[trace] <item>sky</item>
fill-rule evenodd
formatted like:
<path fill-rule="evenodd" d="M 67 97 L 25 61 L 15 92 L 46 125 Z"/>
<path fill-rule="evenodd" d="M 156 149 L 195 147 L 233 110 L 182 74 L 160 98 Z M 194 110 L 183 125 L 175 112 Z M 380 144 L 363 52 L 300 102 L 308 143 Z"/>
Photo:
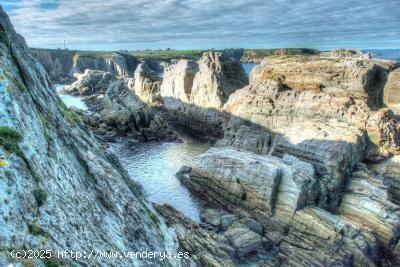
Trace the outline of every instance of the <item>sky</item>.
<path fill-rule="evenodd" d="M 9 15 L 17 31 L 24 36 L 31 47 L 54 48 L 64 48 L 64 40 L 68 49 L 91 50 L 134 50 L 171 48 L 176 49 L 267 48 L 302 47 L 321 49 L 346 48 L 361 49 L 373 49 L 400 48 L 400 0 L 228 0 L 224 1 L 214 0 L 51 0 L 0 0 L 2 7 Z"/>

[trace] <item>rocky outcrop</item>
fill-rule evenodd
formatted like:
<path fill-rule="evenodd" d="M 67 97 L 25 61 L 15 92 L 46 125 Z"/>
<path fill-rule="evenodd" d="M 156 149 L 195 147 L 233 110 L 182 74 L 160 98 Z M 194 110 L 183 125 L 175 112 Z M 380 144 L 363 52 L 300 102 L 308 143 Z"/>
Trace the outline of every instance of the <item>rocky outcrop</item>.
<path fill-rule="evenodd" d="M 163 82 L 161 86 L 161 96 L 163 97 L 164 107 L 167 109 L 175 110 L 179 110 L 184 104 L 190 104 L 190 100 L 191 96 L 194 79 L 196 74 L 199 70 L 199 66 L 196 62 L 188 60 L 181 60 L 176 63 L 171 65 L 164 69 Z"/>
<path fill-rule="evenodd" d="M 107 72 L 86 69 L 83 74 L 77 73 L 74 74 L 77 80 L 73 83 L 64 87 L 61 92 L 66 94 L 75 95 L 86 95 L 99 94 L 103 93 L 104 94 L 107 89 L 112 82 L 116 81 L 116 78 L 114 74 Z"/>
<path fill-rule="evenodd" d="M 298 57 L 288 58 L 273 58 L 253 71 L 250 85 L 233 93 L 223 107 L 224 137 L 211 149 L 189 167 L 183 168 L 177 175 L 189 189 L 209 203 L 224 208 L 237 215 L 246 214 L 263 226 L 264 236 L 273 243 L 276 253 L 272 258 L 281 266 L 309 266 L 397 264 L 398 259 L 399 208 L 397 204 L 397 186 L 385 177 L 376 175 L 360 162 L 378 162 L 391 154 L 398 154 L 400 150 L 400 128 L 397 120 L 390 110 L 371 100 L 384 91 L 383 73 L 389 74 L 396 64 L 392 62 L 366 60 L 352 59 L 329 59 L 319 58 L 302 60 Z M 381 171 L 392 174 L 387 164 Z"/>
<path fill-rule="evenodd" d="M 190 259 L 202 266 L 235 266 L 235 251 L 224 236 L 203 229 L 194 222 L 181 214 L 173 207 L 166 204 L 162 206 L 155 205 L 155 208 L 166 221 L 167 225 L 173 228 L 177 236 L 181 249 L 190 253 Z"/>
<path fill-rule="evenodd" d="M 108 139 L 113 139 L 122 135 L 126 135 L 138 140 L 146 141 L 155 140 L 175 140 L 176 136 L 163 119 L 159 115 L 155 115 L 151 109 L 144 103 L 125 85 L 124 81 L 118 81 L 110 84 L 104 95 L 94 95 L 88 107 L 92 107 L 92 110 L 96 110 L 96 114 L 90 114 L 85 121 L 92 127 L 95 132 L 100 134 Z"/>
<path fill-rule="evenodd" d="M 1 265 L 22 264 L 9 261 L 9 251 L 21 249 L 51 249 L 54 253 L 58 250 L 89 251 L 172 251 L 176 251 L 173 239 L 162 220 L 160 220 L 144 197 L 140 186 L 133 181 L 122 168 L 114 156 L 105 152 L 104 148 L 97 143 L 87 129 L 72 112 L 65 107 L 50 86 L 50 81 L 41 65 L 31 56 L 23 38 L 15 33 L 7 15 L 0 9 L 0 121 L 1 129 L 0 160 L 0 197 L 1 201 L 0 218 L 0 229 Z M 96 264 L 101 265 L 135 266 L 141 264 L 139 260 L 131 258 L 116 259 L 96 258 Z M 59 261 L 58 265 L 92 265 L 94 260 L 82 258 L 53 259 L 52 265 Z M 25 259 L 24 264 L 41 266 L 46 264 L 39 259 Z"/>
<path fill-rule="evenodd" d="M 138 59 L 133 56 L 128 54 L 114 53 L 107 53 L 103 54 L 99 52 L 88 53 L 78 52 L 73 59 L 73 72 L 83 72 L 87 69 L 98 70 L 112 73 L 117 76 L 126 77 L 132 77 L 139 63 Z"/>
<path fill-rule="evenodd" d="M 33 56 L 39 61 L 47 72 L 52 82 L 62 84 L 69 83 L 73 81 L 73 77 L 71 73 L 73 66 L 73 59 L 76 51 L 65 50 L 59 49 L 55 50 L 49 49 L 33 49 L 33 48 L 29 50 Z"/>
<path fill-rule="evenodd" d="M 378 108 L 382 106 L 381 99 L 383 89 L 388 72 L 398 64 L 390 61 L 361 60 L 344 58 L 345 59 L 336 59 L 316 57 L 273 57 L 265 60 L 263 64 L 256 66 L 255 70 L 252 74 L 251 80 L 276 80 L 292 90 L 303 90 L 329 93 L 341 90 L 351 93 L 357 97 L 367 97 L 370 106 Z"/>
<path fill-rule="evenodd" d="M 389 74 L 386 86 L 385 85 L 383 96 L 384 94 L 384 102 L 387 106 L 389 108 L 397 115 L 400 115 L 400 68 L 399 68 Z"/>
<path fill-rule="evenodd" d="M 162 79 L 157 73 L 148 67 L 146 63 L 140 63 L 136 69 L 134 74 L 134 78 L 127 79 L 127 84 L 130 89 L 134 91 L 137 96 L 144 102 L 152 106 L 157 106 L 161 104 L 160 88 Z"/>
<path fill-rule="evenodd" d="M 341 49 L 337 49 L 339 50 L 328 51 L 330 52 L 324 52 L 320 53 L 321 58 L 322 57 L 333 58 L 344 58 L 363 59 L 371 59 L 372 55 L 371 53 L 365 53 L 361 51 L 355 50 Z"/>
<path fill-rule="evenodd" d="M 229 53 L 217 52 L 206 52 L 198 62 L 183 60 L 179 61 L 165 69 L 163 83 L 161 87 L 161 94 L 164 103 L 164 107 L 168 112 L 170 120 L 179 125 L 186 127 L 204 135 L 216 137 L 221 136 L 222 130 L 221 125 L 222 119 L 220 111 L 223 105 L 234 91 L 247 84 L 248 80 L 240 63 L 237 58 Z"/>
<path fill-rule="evenodd" d="M 199 72 L 197 72 L 194 78 L 190 98 L 190 103 L 202 108 L 222 108 L 223 104 L 227 101 L 230 95 L 239 88 L 241 88 L 248 83 L 247 78 L 242 66 L 238 60 L 222 52 L 206 52 L 199 61 Z"/>
<path fill-rule="evenodd" d="M 49 75 L 52 82 L 64 84 L 72 82 L 75 80 L 74 73 L 84 73 L 86 69 L 96 70 L 113 73 L 117 76 L 126 77 L 133 77 L 136 68 L 140 62 L 137 58 L 129 54 L 112 52 L 82 52 L 78 51 L 57 49 L 58 50 L 44 49 L 30 49 L 32 54 L 43 66 Z"/>

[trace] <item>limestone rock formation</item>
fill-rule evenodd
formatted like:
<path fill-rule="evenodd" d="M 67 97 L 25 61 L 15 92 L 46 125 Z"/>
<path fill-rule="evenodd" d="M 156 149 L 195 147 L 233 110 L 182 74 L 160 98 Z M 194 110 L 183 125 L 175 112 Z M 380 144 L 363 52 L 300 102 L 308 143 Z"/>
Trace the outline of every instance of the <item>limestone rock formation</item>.
<path fill-rule="evenodd" d="M 169 66 L 164 69 L 163 82 L 161 86 L 161 96 L 163 97 L 164 107 L 167 109 L 178 109 L 183 106 L 184 103 L 189 105 L 194 79 L 194 78 L 199 69 L 198 65 L 196 62 L 188 60 L 181 60 L 176 63 Z"/>
<path fill-rule="evenodd" d="M 132 89 L 139 98 L 144 102 L 152 106 L 159 105 L 161 101 L 160 90 L 161 83 L 162 79 L 157 73 L 149 68 L 146 63 L 140 63 L 136 69 L 134 74 L 134 78 L 127 79 L 127 83 L 128 87 Z"/>
<path fill-rule="evenodd" d="M 238 59 L 234 55 L 236 53 L 212 52 L 206 52 L 198 62 L 183 60 L 171 65 L 165 69 L 163 83 L 161 87 L 161 94 L 164 103 L 164 107 L 168 112 L 171 121 L 205 135 L 216 137 L 221 136 L 222 131 L 221 124 L 222 122 L 221 109 L 223 105 L 227 100 L 230 94 L 247 84 L 248 80 Z"/>
<path fill-rule="evenodd" d="M 116 81 L 115 75 L 109 72 L 98 71 L 94 70 L 86 69 L 83 74 L 77 73 L 74 74 L 77 80 L 70 85 L 65 86 L 62 90 L 62 93 L 73 95 L 88 95 L 104 93 L 112 82 Z"/>
<path fill-rule="evenodd" d="M 334 92 L 340 89 L 344 91 L 349 92 L 359 97 L 363 96 L 368 97 L 370 106 L 381 106 L 380 99 L 380 93 L 384 85 L 385 77 L 391 69 L 395 67 L 397 63 L 389 61 L 379 62 L 381 61 L 349 59 L 348 58 L 340 59 L 336 59 L 316 57 L 273 57 L 265 60 L 265 62 L 256 68 L 251 79 L 254 80 L 276 80 L 292 90 L 312 90 L 318 92 Z"/>
<path fill-rule="evenodd" d="M 327 52 L 324 52 L 320 53 L 321 58 L 322 57 L 335 58 L 344 58 L 363 59 L 371 59 L 371 53 L 365 53 L 361 51 L 355 50 L 343 49 L 340 49 L 331 51 Z"/>
<path fill-rule="evenodd" d="M 8 255 L 12 249 L 51 249 L 54 253 L 58 250 L 91 251 L 141 251 L 147 249 L 151 251 L 176 251 L 173 238 L 162 221 L 155 214 L 152 208 L 144 197 L 140 186 L 133 181 L 122 168 L 114 156 L 105 152 L 104 148 L 95 141 L 91 134 L 63 104 L 51 87 L 49 78 L 40 64 L 31 56 L 23 38 L 16 34 L 5 12 L 0 10 L 0 121 L 1 128 L 0 140 L 0 197 L 1 201 L 0 218 L 0 261 L 3 266 L 22 264 L 17 262 L 10 263 Z M 125 259 L 97 258 L 95 264 L 102 265 L 134 266 L 140 264 L 139 260 L 131 258 Z M 94 261 L 82 258 L 77 259 L 59 259 L 58 265 L 91 265 Z M 45 265 L 41 259 L 26 259 L 25 264 L 41 266 Z"/>
<path fill-rule="evenodd" d="M 167 224 L 175 230 L 181 248 L 185 251 L 189 252 L 192 260 L 203 266 L 235 266 L 235 250 L 230 245 L 228 240 L 223 236 L 203 229 L 194 222 L 181 214 L 175 209 L 167 204 L 162 206 L 155 205 L 156 210 L 165 218 Z"/>
<path fill-rule="evenodd" d="M 78 53 L 74 56 L 73 63 L 73 68 L 74 72 L 83 72 L 87 69 L 98 70 L 107 72 L 111 72 L 117 76 L 126 77 L 133 76 L 134 72 L 136 68 L 139 63 L 138 59 L 133 56 L 127 54 L 113 53 L 101 55 L 93 54 L 86 54 Z"/>
<path fill-rule="evenodd" d="M 154 114 L 150 108 L 144 103 L 130 90 L 127 87 L 123 81 L 118 81 L 111 84 L 106 91 L 104 97 L 94 102 L 100 116 L 92 115 L 90 116 L 97 118 L 94 124 L 95 131 L 104 134 L 109 138 L 114 136 L 123 135 L 133 136 L 135 139 L 147 141 L 152 140 L 162 140 L 166 139 L 171 140 L 176 139 L 176 136 L 163 119 L 159 116 Z"/>
<path fill-rule="evenodd" d="M 388 79 L 388 81 L 384 89 L 384 102 L 389 108 L 395 112 L 395 114 L 400 115 L 400 68 L 399 68 L 389 74 Z"/>
<path fill-rule="evenodd" d="M 137 66 L 140 62 L 136 57 L 125 53 L 105 52 L 82 52 L 70 50 L 66 50 L 58 49 L 54 50 L 46 49 L 30 49 L 32 54 L 43 66 L 49 75 L 52 82 L 64 84 L 74 81 L 74 73 L 84 73 L 86 69 L 89 69 L 113 73 L 117 76 L 126 77 L 133 77 L 135 71 Z"/>
<path fill-rule="evenodd" d="M 189 189 L 209 203 L 224 208 L 237 215 L 250 217 L 263 226 L 260 231 L 274 246 L 273 262 L 282 266 L 292 266 L 395 265 L 399 263 L 399 215 L 397 178 L 391 178 L 399 167 L 394 160 L 383 165 L 380 161 L 386 157 L 400 152 L 400 128 L 397 117 L 377 99 L 384 94 L 385 79 L 396 66 L 395 62 L 353 59 L 339 59 L 287 57 L 283 58 L 272 58 L 253 71 L 249 85 L 231 94 L 223 109 L 224 137 L 197 161 L 179 172 L 178 176 Z M 374 168 L 383 175 L 375 175 L 362 161 L 375 162 Z"/>
<path fill-rule="evenodd" d="M 63 50 L 59 49 L 55 50 L 47 49 L 33 49 L 33 48 L 29 50 L 33 56 L 40 62 L 49 75 L 52 82 L 57 83 L 64 84 L 72 82 L 74 80 L 71 71 L 73 67 L 73 58 L 77 51 Z"/>
<path fill-rule="evenodd" d="M 247 84 L 247 77 L 240 62 L 236 59 L 231 57 L 227 54 L 222 52 L 205 52 L 199 62 L 199 70 L 196 74 L 193 81 L 193 86 L 191 91 L 190 102 L 196 106 L 203 108 L 222 108 L 223 104 L 227 101 L 230 95 L 239 88 L 241 88 Z"/>

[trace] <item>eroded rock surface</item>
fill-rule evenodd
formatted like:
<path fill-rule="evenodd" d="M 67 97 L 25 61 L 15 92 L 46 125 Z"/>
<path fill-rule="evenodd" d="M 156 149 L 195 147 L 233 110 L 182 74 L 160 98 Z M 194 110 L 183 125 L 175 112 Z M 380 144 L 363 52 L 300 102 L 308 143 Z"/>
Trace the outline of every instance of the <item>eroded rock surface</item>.
<path fill-rule="evenodd" d="M 375 98 L 383 94 L 385 77 L 390 76 L 397 63 L 389 61 L 379 61 L 349 58 L 329 59 L 318 57 L 271 58 L 252 72 L 249 85 L 231 94 L 223 109 L 224 137 L 211 149 L 190 167 L 182 168 L 178 175 L 183 183 L 193 192 L 208 202 L 224 208 L 237 215 L 249 217 L 262 225 L 260 233 L 274 244 L 273 255 L 268 263 L 286 266 L 332 266 L 398 264 L 399 222 L 398 187 L 391 177 L 396 175 L 396 161 L 380 164 L 381 160 L 400 151 L 400 129 L 397 117 Z M 362 161 L 375 162 L 374 169 L 385 175 L 376 175 Z M 229 217 L 224 224 L 230 224 Z"/>
<path fill-rule="evenodd" d="M 159 105 L 161 101 L 160 90 L 161 83 L 162 79 L 157 73 L 149 68 L 146 63 L 140 63 L 136 69 L 134 74 L 134 78 L 128 79 L 127 82 L 128 87 L 132 89 L 139 98 L 144 102 L 152 106 Z"/>
<path fill-rule="evenodd" d="M 75 73 L 74 75 L 78 80 L 70 85 L 65 86 L 62 90 L 62 93 L 73 95 L 85 95 L 100 94 L 105 92 L 110 84 L 116 80 L 115 75 L 109 72 L 105 72 L 101 71 L 86 69 L 83 74 Z"/>
<path fill-rule="evenodd" d="M 0 170 L 0 198 L 1 202 L 0 217 L 0 229 L 1 265 L 7 266 L 17 264 L 9 262 L 9 252 L 13 249 L 41 249 L 85 251 L 139 251 L 145 249 L 152 251 L 176 251 L 173 238 L 163 222 L 155 214 L 153 209 L 144 197 L 140 186 L 133 181 L 122 168 L 114 156 L 105 152 L 104 148 L 97 143 L 91 134 L 62 103 L 50 86 L 49 78 L 39 63 L 31 56 L 23 38 L 16 34 L 6 14 L 0 9 L 0 122 L 2 133 L 0 152 L 1 163 Z M 104 265 L 133 266 L 142 264 L 136 259 L 117 259 L 97 258 L 95 264 Z M 77 259 L 61 259 L 59 265 L 91 265 L 94 261 L 82 258 Z M 24 264 L 43 266 L 41 259 L 27 259 Z M 13 136 L 4 143 L 4 135 Z"/>
<path fill-rule="evenodd" d="M 161 94 L 164 103 L 164 107 L 168 112 L 169 119 L 177 124 L 188 128 L 203 135 L 215 137 L 220 137 L 222 133 L 222 106 L 227 100 L 230 94 L 248 83 L 248 79 L 238 59 L 234 53 L 212 52 L 206 52 L 198 62 L 183 60 L 171 65 L 165 69 L 163 83 L 161 87 Z"/>

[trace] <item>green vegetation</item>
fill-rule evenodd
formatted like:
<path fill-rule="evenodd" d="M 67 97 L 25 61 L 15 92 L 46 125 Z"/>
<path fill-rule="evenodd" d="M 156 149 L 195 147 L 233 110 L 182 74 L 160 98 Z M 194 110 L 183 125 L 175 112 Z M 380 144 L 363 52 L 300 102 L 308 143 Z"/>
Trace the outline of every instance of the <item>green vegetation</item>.
<path fill-rule="evenodd" d="M 18 143 L 22 141 L 23 137 L 19 132 L 12 128 L 4 126 L 0 126 L 0 146 L 1 146 L 6 150 L 15 154 L 16 155 L 21 157 L 23 155 L 18 145 Z"/>
<path fill-rule="evenodd" d="M 5 77 L 11 82 L 15 84 L 21 92 L 27 92 L 28 90 L 28 89 L 25 84 L 11 75 L 8 71 L 5 71 L 3 72 Z"/>
<path fill-rule="evenodd" d="M 157 50 L 153 51 L 151 50 L 148 50 L 144 51 L 137 51 L 131 52 L 131 54 L 141 59 L 165 60 L 174 59 L 184 59 L 197 60 L 201 57 L 203 53 L 207 51 L 208 50 Z"/>
<path fill-rule="evenodd" d="M 245 50 L 243 54 L 243 59 L 257 58 L 261 58 L 273 56 L 295 55 L 314 55 L 319 53 L 319 51 L 313 49 L 303 48 L 287 48 L 283 49 L 253 49 Z"/>
<path fill-rule="evenodd" d="M 32 222 L 28 225 L 28 226 L 30 233 L 34 235 L 43 235 L 45 234 L 40 225 L 35 221 L 34 221 Z"/>
<path fill-rule="evenodd" d="M 62 110 L 63 115 L 70 125 L 75 127 L 77 124 L 78 123 L 82 123 L 82 120 L 80 115 L 74 111 L 69 109 L 63 104 L 58 107 Z"/>
<path fill-rule="evenodd" d="M 55 258 L 47 258 L 42 260 L 45 266 L 48 267 L 56 267 L 61 266 L 60 262 Z"/>
<path fill-rule="evenodd" d="M 39 207 L 43 205 L 46 202 L 47 198 L 47 192 L 40 188 L 36 188 L 33 192 L 35 199 Z"/>

